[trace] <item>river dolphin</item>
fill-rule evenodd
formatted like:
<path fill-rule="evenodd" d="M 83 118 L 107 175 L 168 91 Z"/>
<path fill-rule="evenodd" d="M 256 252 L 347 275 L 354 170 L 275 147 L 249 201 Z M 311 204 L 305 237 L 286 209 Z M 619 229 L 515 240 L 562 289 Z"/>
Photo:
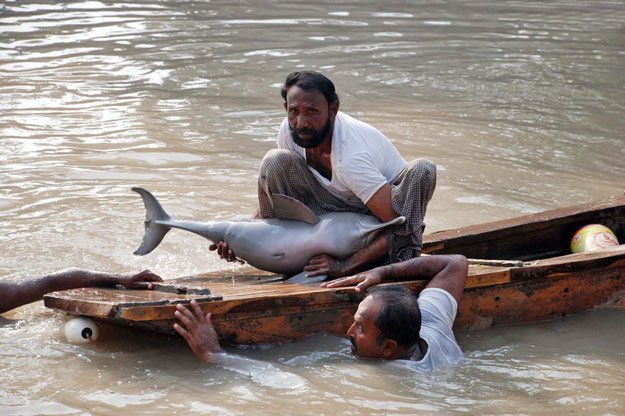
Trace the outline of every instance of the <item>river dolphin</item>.
<path fill-rule="evenodd" d="M 148 191 L 142 188 L 135 187 L 131 189 L 140 194 L 146 209 L 145 232 L 141 246 L 134 252 L 135 256 L 148 254 L 158 246 L 170 228 L 177 228 L 189 231 L 202 236 L 214 243 L 225 241 L 238 257 L 256 268 L 289 276 L 300 273 L 312 257 L 322 254 L 327 254 L 340 259 L 345 258 L 368 245 L 373 239 L 377 231 L 389 226 L 403 223 L 406 218 L 401 216 L 383 224 L 375 216 L 344 212 L 334 212 L 317 216 L 301 202 L 283 195 L 272 195 L 274 210 L 281 218 L 256 219 L 232 221 L 211 221 L 206 223 L 175 220 L 168 215 L 154 196 Z"/>

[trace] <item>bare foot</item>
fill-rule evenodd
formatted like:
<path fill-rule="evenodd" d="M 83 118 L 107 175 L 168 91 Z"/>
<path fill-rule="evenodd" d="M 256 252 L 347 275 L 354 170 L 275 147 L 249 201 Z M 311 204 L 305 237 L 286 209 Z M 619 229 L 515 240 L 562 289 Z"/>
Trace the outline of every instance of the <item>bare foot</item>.
<path fill-rule="evenodd" d="M 174 324 L 174 328 L 187 342 L 190 348 L 201 361 L 207 363 L 211 363 L 215 361 L 215 354 L 222 351 L 218 340 L 218 336 L 211 322 L 211 313 L 204 314 L 202 310 L 195 300 L 191 300 L 190 309 L 181 304 L 176 305 L 175 315 L 181 323 Z"/>

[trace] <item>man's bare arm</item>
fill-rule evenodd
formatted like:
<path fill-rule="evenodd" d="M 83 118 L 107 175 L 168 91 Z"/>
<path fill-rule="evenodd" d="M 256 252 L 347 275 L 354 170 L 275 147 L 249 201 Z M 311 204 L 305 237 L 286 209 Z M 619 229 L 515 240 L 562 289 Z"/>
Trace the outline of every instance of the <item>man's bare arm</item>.
<path fill-rule="evenodd" d="M 368 246 L 357 252 L 345 259 L 341 260 L 325 254 L 316 256 L 312 258 L 304 269 L 309 277 L 321 275 L 326 275 L 331 278 L 336 278 L 360 272 L 383 263 L 388 256 L 388 240 L 385 232 L 381 232 Z"/>
<path fill-rule="evenodd" d="M 369 210 L 382 222 L 388 222 L 398 217 L 399 215 L 392 206 L 391 193 L 391 185 L 387 183 L 380 188 L 369 200 L 366 205 Z"/>
<path fill-rule="evenodd" d="M 369 271 L 322 284 L 320 287 L 331 288 L 356 285 L 355 291 L 362 291 L 369 287 L 386 281 L 402 279 L 431 279 L 425 288 L 439 288 L 449 292 L 458 302 L 464 289 L 468 271 L 468 263 L 465 257 L 461 255 L 432 255 L 413 258 L 402 262 L 378 267 Z"/>
<path fill-rule="evenodd" d="M 160 277 L 147 270 L 134 274 L 114 274 L 75 269 L 69 269 L 20 282 L 0 282 L 0 314 L 17 307 L 42 299 L 45 294 L 51 292 L 85 287 L 122 285 L 127 288 L 136 289 L 153 289 L 153 282 L 162 282 Z"/>

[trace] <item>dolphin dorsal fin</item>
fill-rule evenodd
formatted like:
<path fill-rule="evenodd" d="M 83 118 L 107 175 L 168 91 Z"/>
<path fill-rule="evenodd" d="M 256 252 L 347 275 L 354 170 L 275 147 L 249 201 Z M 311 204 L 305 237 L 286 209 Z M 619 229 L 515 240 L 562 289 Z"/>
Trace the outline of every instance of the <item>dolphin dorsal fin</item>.
<path fill-rule="evenodd" d="M 294 198 L 280 194 L 272 194 L 271 197 L 273 204 L 273 210 L 276 218 L 284 219 L 299 220 L 313 225 L 319 223 L 319 218 L 313 212 L 313 211 L 300 201 Z"/>

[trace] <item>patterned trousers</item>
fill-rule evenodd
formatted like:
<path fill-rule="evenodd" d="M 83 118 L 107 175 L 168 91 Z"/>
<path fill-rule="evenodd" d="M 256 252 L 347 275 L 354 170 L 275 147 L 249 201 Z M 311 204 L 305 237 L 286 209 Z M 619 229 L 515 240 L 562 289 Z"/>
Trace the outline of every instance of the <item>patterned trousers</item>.
<path fill-rule="evenodd" d="M 274 194 L 284 194 L 305 203 L 317 216 L 328 212 L 354 212 L 372 214 L 367 208 L 361 209 L 347 204 L 332 194 L 317 181 L 303 157 L 297 153 L 282 149 L 272 149 L 266 154 L 261 163 L 258 182 L 259 215 L 262 219 L 274 217 L 269 195 Z M 408 163 L 391 184 L 391 200 L 394 211 L 407 218 L 405 223 L 392 226 L 387 229 L 388 253 L 388 262 L 393 263 L 419 256 L 421 252 L 422 236 L 425 227 L 424 218 L 428 202 L 431 200 L 436 184 L 436 164 L 426 159 L 417 159 Z"/>

